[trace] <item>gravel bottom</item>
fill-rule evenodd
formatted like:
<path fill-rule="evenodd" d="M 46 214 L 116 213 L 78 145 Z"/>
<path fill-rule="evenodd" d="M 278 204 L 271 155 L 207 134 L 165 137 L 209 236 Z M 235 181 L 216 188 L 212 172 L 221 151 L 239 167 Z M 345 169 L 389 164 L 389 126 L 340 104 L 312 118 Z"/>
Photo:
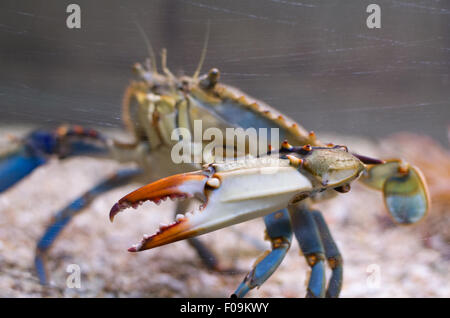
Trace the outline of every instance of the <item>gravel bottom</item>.
<path fill-rule="evenodd" d="M 97 199 L 68 225 L 50 251 L 48 265 L 51 281 L 50 287 L 42 287 L 38 282 L 33 266 L 35 245 L 54 213 L 121 166 L 113 161 L 88 158 L 75 158 L 62 161 L 55 160 L 36 170 L 25 180 L 0 195 L 0 297 L 229 297 L 246 274 L 225 275 L 207 270 L 191 247 L 183 241 L 140 253 L 128 253 L 127 248 L 140 240 L 143 234 L 155 231 L 159 224 L 172 222 L 174 203 L 169 200 L 158 206 L 147 202 L 137 210 L 130 210 L 120 215 L 111 224 L 108 217 L 109 210 L 116 200 L 140 185 L 131 184 L 109 192 Z M 355 183 L 351 192 L 316 205 L 324 214 L 344 259 L 344 281 L 341 297 L 450 297 L 450 281 L 449 260 L 442 252 L 423 243 L 430 237 L 417 226 L 398 227 L 391 224 L 384 209 L 380 194 Z M 204 235 L 200 238 L 215 251 L 224 265 L 247 271 L 269 243 L 263 240 L 264 226 L 261 218 Z M 299 250 L 297 242 L 293 242 L 290 251 L 278 269 L 261 288 L 251 291 L 247 297 L 304 297 L 309 269 Z M 349 145 L 357 145 L 358 151 L 368 155 L 376 155 L 374 144 L 364 140 L 346 139 L 333 136 L 333 140 L 342 140 Z M 81 288 L 68 288 L 67 281 L 70 274 L 66 271 L 70 264 L 77 264 L 81 270 Z"/>

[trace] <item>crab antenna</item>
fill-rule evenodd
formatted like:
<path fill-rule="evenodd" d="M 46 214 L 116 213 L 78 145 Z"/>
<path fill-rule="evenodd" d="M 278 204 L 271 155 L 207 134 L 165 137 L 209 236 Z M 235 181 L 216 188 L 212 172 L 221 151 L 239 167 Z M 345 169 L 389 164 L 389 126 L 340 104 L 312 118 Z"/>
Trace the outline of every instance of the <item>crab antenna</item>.
<path fill-rule="evenodd" d="M 172 79 L 176 77 L 170 72 L 170 71 L 167 66 L 167 49 L 165 48 L 163 48 L 161 52 L 161 63 L 163 72 L 170 78 Z"/>
<path fill-rule="evenodd" d="M 148 37 L 144 30 L 137 20 L 134 20 L 134 22 L 140 33 L 146 45 L 150 59 L 150 65 L 152 69 L 152 71 L 155 75 L 157 72 L 157 66 L 156 59 L 152 46 Z"/>
<path fill-rule="evenodd" d="M 195 72 L 193 76 L 194 79 L 198 78 L 200 72 L 203 65 L 204 60 L 206 56 L 206 52 L 207 50 L 210 33 L 210 26 L 211 22 L 212 21 L 208 20 L 206 34 L 204 43 L 200 59 L 199 63 Z"/>

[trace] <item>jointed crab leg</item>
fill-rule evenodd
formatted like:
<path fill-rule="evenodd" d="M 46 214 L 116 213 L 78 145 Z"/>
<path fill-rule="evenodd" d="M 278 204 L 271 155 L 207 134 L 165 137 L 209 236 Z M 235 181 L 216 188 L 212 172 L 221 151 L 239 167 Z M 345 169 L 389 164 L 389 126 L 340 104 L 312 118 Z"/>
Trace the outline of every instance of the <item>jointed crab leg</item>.
<path fill-rule="evenodd" d="M 0 193 L 8 189 L 23 178 L 32 172 L 36 168 L 46 162 L 45 158 L 42 158 L 33 154 L 27 146 L 21 146 L 13 152 L 11 152 L 3 156 L 0 160 Z"/>
<path fill-rule="evenodd" d="M 25 177 L 40 165 L 45 164 L 51 155 L 57 155 L 62 158 L 63 157 L 86 154 L 101 154 L 107 152 L 106 141 L 103 136 L 96 131 L 91 129 L 86 129 L 80 126 L 61 126 L 55 130 L 36 130 L 29 134 L 22 140 L 17 140 L 18 145 L 15 150 L 0 156 L 0 193 L 6 190 Z"/>
<path fill-rule="evenodd" d="M 300 204 L 289 208 L 292 226 L 297 240 L 309 266 L 311 267 L 311 272 L 307 289 L 307 297 L 325 297 L 325 251 L 320 236 L 318 228 L 310 211 L 305 205 Z"/>
<path fill-rule="evenodd" d="M 338 297 L 342 286 L 343 272 L 342 261 L 340 253 L 334 241 L 322 215 L 319 211 L 309 211 L 304 207 L 298 208 L 298 212 L 291 209 L 294 213 L 299 213 L 294 218 L 298 223 L 297 236 L 302 250 L 308 262 L 312 259 L 320 258 L 321 262 L 313 266 L 313 272 L 310 278 L 307 297 Z M 290 246 L 292 237 L 291 221 L 289 213 L 285 210 L 270 214 L 264 218 L 266 224 L 268 237 L 271 241 L 272 245 L 272 251 L 264 254 L 256 261 L 254 267 L 246 277 L 232 296 L 243 297 L 252 289 L 261 286 L 273 273 L 278 267 L 284 258 Z M 332 272 L 327 288 L 325 295 L 324 293 L 324 285 L 325 277 L 322 275 L 324 266 L 322 250 L 324 253 Z M 307 227 L 315 224 L 317 229 Z M 315 253 L 309 251 L 320 251 Z"/>
<path fill-rule="evenodd" d="M 36 248 L 35 265 L 40 282 L 44 285 L 48 285 L 48 277 L 45 264 L 46 257 L 50 247 L 57 237 L 73 217 L 81 212 L 90 205 L 93 200 L 102 194 L 110 190 L 124 185 L 130 182 L 134 178 L 138 176 L 143 172 L 139 169 L 125 169 L 117 172 L 108 178 L 104 180 L 75 200 L 56 214 L 54 218 L 37 244 Z"/>
<path fill-rule="evenodd" d="M 292 237 L 292 233 L 289 215 L 286 209 L 276 212 L 275 212 L 263 218 L 266 226 L 266 233 L 272 244 L 272 250 L 264 253 L 255 263 L 252 270 L 247 274 L 243 281 L 236 290 L 232 296 L 239 297 L 243 297 L 253 288 L 261 286 L 273 273 L 281 263 L 290 247 Z"/>
<path fill-rule="evenodd" d="M 315 221 L 325 251 L 325 255 L 332 272 L 331 276 L 329 280 L 326 293 L 326 297 L 334 298 L 339 296 L 342 287 L 343 275 L 343 264 L 341 255 L 337 246 L 333 239 L 333 238 L 323 217 L 321 212 L 317 211 L 310 211 Z"/>
<path fill-rule="evenodd" d="M 341 147 L 294 147 L 285 144 L 275 156 L 251 157 L 231 162 L 212 164 L 199 171 L 171 176 L 157 181 L 140 188 L 120 199 L 111 209 L 110 215 L 111 221 L 117 213 L 131 206 L 136 207 L 141 203 L 148 200 L 158 203 L 168 197 L 191 196 L 202 198 L 203 204 L 193 212 L 179 217 L 171 225 L 162 225 L 154 235 L 144 235 L 142 241 L 130 248 L 129 252 L 137 252 L 193 237 L 258 217 L 265 217 L 268 236 L 272 243 L 272 251 L 262 256 L 235 292 L 234 296 L 243 296 L 253 288 L 261 285 L 276 269 L 283 259 L 290 245 L 293 230 L 312 272 L 309 280 L 307 296 L 312 297 L 325 297 L 325 257 L 327 257 L 333 273 L 329 286 L 329 296 L 335 296 L 339 293 L 342 277 L 338 250 L 331 238 L 323 219 L 316 217 L 309 207 L 310 201 L 307 197 L 313 197 L 318 193 L 335 189 L 342 192 L 349 187 L 349 183 L 358 178 L 364 169 L 361 161 Z"/>

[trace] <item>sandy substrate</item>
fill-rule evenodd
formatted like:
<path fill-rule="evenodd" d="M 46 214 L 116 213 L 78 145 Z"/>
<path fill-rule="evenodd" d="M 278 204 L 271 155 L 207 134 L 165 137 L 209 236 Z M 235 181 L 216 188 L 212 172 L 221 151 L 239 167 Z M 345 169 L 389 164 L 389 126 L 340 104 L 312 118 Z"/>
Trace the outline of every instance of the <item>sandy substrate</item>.
<path fill-rule="evenodd" d="M 116 162 L 89 158 L 75 158 L 63 161 L 53 160 L 49 164 L 34 171 L 27 179 L 0 195 L 0 297 L 229 297 L 246 274 L 224 275 L 207 270 L 187 243 L 183 241 L 140 253 L 128 253 L 127 248 L 140 240 L 143 234 L 153 232 L 159 224 L 172 222 L 174 203 L 169 201 L 157 206 L 147 203 L 137 210 L 130 210 L 117 217 L 114 223 L 109 223 L 108 210 L 120 197 L 136 188 L 139 184 L 131 184 L 109 192 L 94 201 L 92 205 L 70 223 L 51 250 L 48 265 L 51 276 L 51 287 L 40 287 L 33 268 L 34 249 L 37 240 L 42 234 L 52 215 L 90 187 L 120 167 Z M 430 238 L 419 226 L 397 227 L 389 223 L 381 199 L 381 194 L 367 189 L 360 184 L 355 183 L 351 192 L 316 206 L 323 211 L 344 258 L 344 283 L 341 297 L 450 297 L 450 263 L 444 253 L 423 243 Z M 205 235 L 200 238 L 215 250 L 223 264 L 245 270 L 250 269 L 254 261 L 262 252 L 260 245 L 270 246 L 263 240 L 264 228 L 262 220 L 258 219 Z M 277 271 L 261 288 L 250 293 L 248 297 L 303 297 L 309 269 L 299 251 L 298 244 L 294 242 L 287 256 Z M 78 264 L 81 269 L 81 289 L 71 289 L 66 286 L 68 264 Z M 347 144 L 357 145 L 358 151 L 370 155 L 377 155 L 375 145 L 366 141 L 341 138 Z M 255 245 L 247 236 L 260 242 Z"/>

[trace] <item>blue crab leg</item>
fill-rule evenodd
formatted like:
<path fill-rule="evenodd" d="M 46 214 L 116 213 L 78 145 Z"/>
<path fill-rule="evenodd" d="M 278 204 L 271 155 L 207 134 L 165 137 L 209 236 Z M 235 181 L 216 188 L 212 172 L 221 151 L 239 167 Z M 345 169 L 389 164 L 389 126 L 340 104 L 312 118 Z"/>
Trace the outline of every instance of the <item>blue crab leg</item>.
<path fill-rule="evenodd" d="M 32 155 L 26 146 L 20 146 L 16 151 L 9 153 L 0 159 L 0 193 L 6 190 L 15 184 L 23 178 L 29 174 L 36 168 L 46 162 L 45 158 L 40 157 Z"/>
<path fill-rule="evenodd" d="M 311 272 L 307 289 L 307 297 L 325 297 L 325 250 L 323 246 L 318 228 L 311 212 L 304 204 L 299 204 L 294 206 L 289 207 L 291 222 L 296 238 L 298 241 L 303 254 L 305 257 L 308 264 L 311 268 Z"/>
<path fill-rule="evenodd" d="M 15 150 L 7 153 L 0 157 L 0 193 L 6 190 L 18 182 L 29 174 L 36 168 L 46 163 L 48 159 L 51 155 L 57 155 L 62 158 L 77 155 L 91 155 L 106 154 L 108 150 L 106 143 L 106 139 L 96 131 L 91 129 L 86 129 L 80 126 L 61 126 L 55 130 L 36 130 L 27 135 L 23 140 L 17 141 L 19 144 Z"/>
<path fill-rule="evenodd" d="M 46 271 L 45 260 L 49 249 L 57 237 L 73 217 L 79 213 L 88 206 L 96 198 L 100 195 L 110 190 L 128 183 L 134 178 L 138 176 L 143 172 L 139 169 L 125 169 L 117 172 L 108 178 L 102 181 L 57 213 L 43 235 L 37 243 L 35 259 L 35 265 L 40 283 L 43 285 L 47 285 L 48 281 L 48 276 Z"/>
<path fill-rule="evenodd" d="M 343 266 L 342 257 L 336 244 L 323 217 L 322 213 L 318 211 L 311 211 L 313 216 L 321 237 L 321 240 L 325 250 L 325 255 L 327 259 L 329 265 L 332 271 L 331 277 L 329 281 L 326 293 L 326 297 L 335 298 L 339 296 L 342 287 L 343 275 Z"/>
<path fill-rule="evenodd" d="M 284 209 L 264 217 L 265 224 L 267 229 L 267 235 L 272 244 L 272 250 L 265 253 L 256 261 L 253 269 L 249 272 L 232 296 L 233 297 L 243 297 L 252 289 L 260 286 L 269 278 L 282 262 L 290 246 L 292 238 L 292 232 L 290 222 L 289 215 L 286 209 Z"/>

